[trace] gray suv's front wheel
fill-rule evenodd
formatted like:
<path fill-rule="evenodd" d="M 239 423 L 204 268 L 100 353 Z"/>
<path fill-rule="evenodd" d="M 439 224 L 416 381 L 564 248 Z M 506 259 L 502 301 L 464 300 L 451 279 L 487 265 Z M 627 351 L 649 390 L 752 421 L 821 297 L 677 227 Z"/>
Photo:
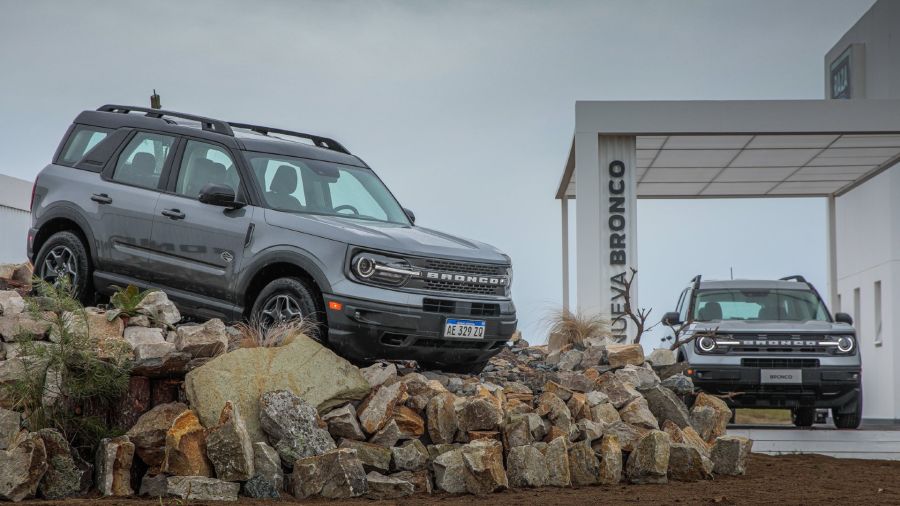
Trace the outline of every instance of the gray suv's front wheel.
<path fill-rule="evenodd" d="M 251 320 L 262 327 L 268 327 L 293 320 L 302 319 L 312 324 L 314 336 L 309 336 L 317 338 L 325 333 L 320 329 L 322 321 L 320 306 L 316 293 L 303 279 L 286 277 L 277 279 L 266 285 L 257 297 L 251 311 Z"/>
<path fill-rule="evenodd" d="M 51 284 L 58 285 L 64 277 L 68 279 L 74 297 L 85 304 L 90 304 L 94 295 L 92 286 L 90 261 L 88 253 L 80 238 L 75 234 L 69 231 L 61 231 L 50 236 L 42 246 L 35 258 L 34 270 L 36 276 Z"/>

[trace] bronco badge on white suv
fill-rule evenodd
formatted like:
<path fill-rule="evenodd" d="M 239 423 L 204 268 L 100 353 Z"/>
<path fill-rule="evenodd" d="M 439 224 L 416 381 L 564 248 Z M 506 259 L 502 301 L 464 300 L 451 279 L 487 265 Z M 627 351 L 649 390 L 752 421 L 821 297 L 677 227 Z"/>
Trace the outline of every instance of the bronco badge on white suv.
<path fill-rule="evenodd" d="M 682 345 L 678 351 L 679 359 L 687 363 L 689 373 L 698 389 L 714 394 L 732 394 L 725 399 L 732 408 L 791 408 L 794 425 L 809 426 L 815 422 L 816 409 L 830 408 L 837 428 L 858 428 L 862 412 L 861 361 L 856 333 L 850 316 L 844 313 L 831 314 L 815 288 L 800 275 L 769 281 L 730 280 L 726 281 L 702 281 L 698 275 L 681 294 L 676 311 L 665 314 L 663 321 L 666 325 L 685 325 L 684 336 L 700 333 L 701 337 Z"/>

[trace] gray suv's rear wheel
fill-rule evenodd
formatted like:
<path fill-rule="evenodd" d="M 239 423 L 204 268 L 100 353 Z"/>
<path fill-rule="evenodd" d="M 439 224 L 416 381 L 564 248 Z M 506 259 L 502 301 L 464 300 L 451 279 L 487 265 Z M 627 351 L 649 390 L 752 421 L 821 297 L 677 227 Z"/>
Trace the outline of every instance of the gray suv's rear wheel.
<path fill-rule="evenodd" d="M 323 334 L 320 327 L 322 322 L 319 302 L 315 291 L 299 278 L 279 278 L 266 285 L 257 297 L 251 311 L 251 321 L 266 327 L 301 318 L 313 324 L 315 328 L 313 337 L 318 337 Z"/>
<path fill-rule="evenodd" d="M 57 285 L 63 277 L 67 277 L 70 283 L 74 297 L 86 305 L 92 302 L 93 294 L 89 256 L 85 246 L 77 235 L 68 231 L 62 231 L 54 234 L 44 243 L 35 259 L 35 275 L 52 284 Z"/>

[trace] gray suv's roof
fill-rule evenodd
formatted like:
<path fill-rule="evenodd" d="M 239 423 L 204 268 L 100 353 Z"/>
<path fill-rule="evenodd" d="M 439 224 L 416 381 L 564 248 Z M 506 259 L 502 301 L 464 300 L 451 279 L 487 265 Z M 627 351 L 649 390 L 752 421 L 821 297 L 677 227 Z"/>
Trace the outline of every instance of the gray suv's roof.
<path fill-rule="evenodd" d="M 699 289 L 782 289 L 811 290 L 811 286 L 807 283 L 803 282 L 783 280 L 702 280 Z"/>

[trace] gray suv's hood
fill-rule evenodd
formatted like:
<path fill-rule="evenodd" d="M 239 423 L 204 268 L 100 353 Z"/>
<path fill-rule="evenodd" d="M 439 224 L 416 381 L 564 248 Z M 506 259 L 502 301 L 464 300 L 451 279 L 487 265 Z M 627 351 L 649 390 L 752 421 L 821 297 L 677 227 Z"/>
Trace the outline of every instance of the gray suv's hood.
<path fill-rule="evenodd" d="M 854 331 L 853 327 L 844 323 L 836 323 L 821 321 L 808 321 L 804 322 L 794 321 L 772 321 L 750 320 L 727 320 L 723 321 L 695 322 L 694 328 L 710 330 L 718 328 L 718 333 L 756 333 L 760 334 L 773 333 L 850 333 Z"/>
<path fill-rule="evenodd" d="M 407 226 L 389 223 L 331 216 L 289 213 L 265 209 L 266 222 L 271 225 L 326 238 L 365 248 L 410 255 L 509 264 L 509 258 L 494 247 L 485 243 L 465 239 L 418 226 Z"/>

